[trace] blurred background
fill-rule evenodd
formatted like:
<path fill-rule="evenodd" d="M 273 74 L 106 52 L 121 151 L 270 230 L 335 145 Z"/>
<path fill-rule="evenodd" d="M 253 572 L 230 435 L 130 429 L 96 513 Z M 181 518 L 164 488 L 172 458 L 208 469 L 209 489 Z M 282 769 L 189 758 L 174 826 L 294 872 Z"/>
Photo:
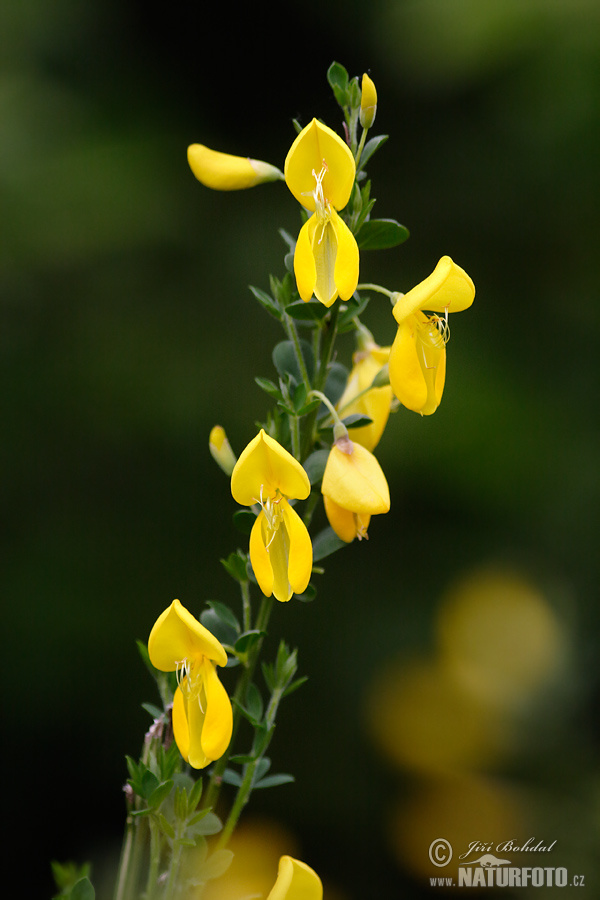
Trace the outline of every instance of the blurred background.
<path fill-rule="evenodd" d="M 137 755 L 149 718 L 140 703 L 157 699 L 135 645 L 175 596 L 196 613 L 208 598 L 236 604 L 236 587 L 218 562 L 243 540 L 232 528 L 230 487 L 207 453 L 208 430 L 219 421 L 239 454 L 268 408 L 253 376 L 274 377 L 270 351 L 280 332 L 247 290 L 284 274 L 280 226 L 297 233 L 299 208 L 282 183 L 233 194 L 212 194 L 195 181 L 185 160 L 192 141 L 283 165 L 296 117 L 304 124 L 316 115 L 337 129 L 341 121 L 325 77 L 333 59 L 357 76 L 368 70 L 379 90 L 376 132 L 391 135 L 370 166 L 377 216 L 396 218 L 412 231 L 406 245 L 361 259 L 361 278 L 404 291 L 429 274 L 442 254 L 449 254 L 470 273 L 477 287 L 475 305 L 453 321 L 445 396 L 436 415 L 424 419 L 404 409 L 393 416 L 377 451 L 392 489 L 392 511 L 371 524 L 370 539 L 328 559 L 315 602 L 276 607 L 271 631 L 299 648 L 300 670 L 310 681 L 283 706 L 272 754 L 274 770 L 293 772 L 297 783 L 254 795 L 272 883 L 284 833 L 289 849 L 321 873 L 327 899 L 422 897 L 429 891 L 429 843 L 440 836 L 466 848 L 471 841 L 558 841 L 544 865 L 564 866 L 598 884 L 599 766 L 597 352 L 600 147 L 600 8 L 595 0 L 309 0 L 235 6 L 181 2 L 166 6 L 123 0 L 7 0 L 0 8 L 0 205 L 0 348 L 3 369 L 2 560 L 5 815 L 12 844 L 5 856 L 28 896 L 51 896 L 50 859 L 92 861 L 100 900 L 107 896 L 124 823 L 125 754 Z M 364 320 L 383 345 L 396 330 L 385 301 L 373 301 Z"/>

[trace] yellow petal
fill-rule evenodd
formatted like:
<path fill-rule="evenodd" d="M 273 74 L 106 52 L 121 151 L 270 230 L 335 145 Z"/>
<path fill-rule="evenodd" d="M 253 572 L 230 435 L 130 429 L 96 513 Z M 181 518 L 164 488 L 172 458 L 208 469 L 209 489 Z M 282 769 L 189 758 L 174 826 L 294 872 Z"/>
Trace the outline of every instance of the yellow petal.
<path fill-rule="evenodd" d="M 319 221 L 318 215 L 314 214 L 309 221 L 309 233 L 311 237 L 311 247 L 315 263 L 316 277 L 314 288 L 314 293 L 317 299 L 327 307 L 331 306 L 338 296 L 338 290 L 335 278 L 337 253 L 338 249 L 337 233 L 332 221 Z M 331 215 L 336 215 L 333 210 Z"/>
<path fill-rule="evenodd" d="M 354 364 L 344 392 L 337 405 L 338 411 L 345 417 L 356 414 L 365 415 L 372 419 L 372 423 L 352 430 L 352 440 L 373 451 L 381 438 L 389 417 L 393 395 L 392 388 L 388 385 L 368 390 L 374 379 L 388 361 L 390 348 L 381 348 L 375 345 L 371 351 L 360 351 L 354 355 Z"/>
<path fill-rule="evenodd" d="M 390 507 L 389 488 L 383 472 L 377 460 L 368 450 L 357 443 L 352 443 L 351 453 L 345 453 L 336 444 L 331 448 L 322 481 L 322 493 L 330 498 L 342 508 L 358 513 L 374 515 L 388 512 Z"/>
<path fill-rule="evenodd" d="M 204 669 L 204 691 L 206 702 L 206 707 L 201 734 L 201 748 L 204 755 L 211 761 L 219 759 L 226 751 L 231 739 L 233 722 L 232 707 L 228 694 L 219 679 L 214 665 L 209 660 L 205 660 L 203 665 Z M 192 755 L 190 751 L 190 761 L 193 766 Z"/>
<path fill-rule="evenodd" d="M 299 235 L 294 258 L 294 266 L 299 292 L 303 300 L 310 300 L 313 293 L 321 303 L 328 307 L 332 305 L 338 295 L 344 300 L 350 299 L 357 286 L 359 274 L 359 254 L 357 242 L 346 224 L 332 208 L 326 217 L 316 213 L 304 224 Z"/>
<path fill-rule="evenodd" d="M 416 337 L 417 325 L 415 317 L 411 317 L 400 324 L 391 351 L 389 361 L 389 374 L 390 384 L 394 394 L 401 403 L 409 409 L 418 412 L 426 405 L 428 392 L 422 368 L 417 353 Z"/>
<path fill-rule="evenodd" d="M 227 653 L 217 639 L 183 607 L 179 600 L 174 600 L 170 607 L 161 614 L 153 626 L 148 642 L 148 649 L 150 660 L 155 667 L 162 671 L 174 671 L 183 660 L 192 660 L 200 656 L 205 656 L 223 667 L 227 662 Z"/>
<path fill-rule="evenodd" d="M 289 551 L 288 574 L 289 583 L 294 593 L 301 594 L 305 591 L 308 585 L 312 571 L 313 554 L 311 540 L 307 528 L 298 514 L 288 502 L 283 500 L 282 505 L 283 518 L 289 539 Z"/>
<path fill-rule="evenodd" d="M 333 530 L 340 539 L 348 543 L 353 541 L 356 537 L 367 538 L 367 531 L 370 521 L 370 515 L 366 514 L 360 514 L 344 509 L 328 496 L 324 494 L 324 506 L 328 521 Z"/>
<path fill-rule="evenodd" d="M 398 299 L 393 309 L 394 318 L 400 324 L 410 315 L 419 310 L 429 310 L 435 312 L 456 312 L 465 310 L 472 304 L 475 294 L 475 288 L 472 280 L 464 270 L 453 262 L 449 256 L 443 256 L 432 273 L 407 293 Z"/>
<path fill-rule="evenodd" d="M 189 748 L 190 744 L 188 722 L 187 718 L 186 703 L 181 687 L 176 688 L 173 699 L 172 716 L 173 732 L 176 743 L 183 759 L 187 762 L 189 758 Z"/>
<path fill-rule="evenodd" d="M 323 900 L 323 890 L 321 881 L 317 874 L 306 864 L 289 856 L 281 856 L 279 864 L 277 881 L 266 900 Z"/>
<path fill-rule="evenodd" d="M 355 162 L 349 147 L 338 135 L 327 126 L 314 119 L 299 134 L 289 150 L 284 167 L 285 180 L 291 192 L 302 205 L 311 211 L 315 210 L 314 192 L 316 187 L 316 178 L 325 166 L 326 170 L 322 183 L 324 197 L 338 210 L 342 209 L 349 200 L 355 177 Z"/>
<path fill-rule="evenodd" d="M 313 295 L 317 279 L 317 273 L 311 238 L 314 233 L 314 229 L 316 222 L 314 215 L 301 228 L 296 244 L 294 256 L 294 270 L 299 294 L 303 301 L 309 302 Z"/>
<path fill-rule="evenodd" d="M 253 525 L 249 540 L 249 553 L 253 571 L 257 582 L 263 594 L 268 597 L 273 593 L 274 576 L 271 560 L 266 545 L 269 539 L 266 534 L 267 524 L 265 513 L 261 511 Z"/>
<path fill-rule="evenodd" d="M 193 144 L 188 147 L 188 161 L 194 175 L 203 185 L 216 190 L 235 190 L 249 188 L 263 182 L 278 180 L 283 178 L 281 171 L 268 163 L 258 160 L 236 156 L 212 150 L 202 144 Z"/>
<path fill-rule="evenodd" d="M 335 263 L 335 282 L 340 298 L 344 301 L 349 300 L 355 292 L 359 277 L 359 252 L 356 240 L 345 222 L 336 213 L 332 211 L 331 223 L 336 233 L 337 245 L 337 253 Z"/>
<path fill-rule="evenodd" d="M 390 355 L 389 366 L 390 383 L 394 394 L 404 406 L 423 415 L 430 415 L 437 409 L 442 398 L 445 378 L 446 352 L 443 339 L 436 327 L 423 313 L 417 312 L 400 324 Z"/>
<path fill-rule="evenodd" d="M 306 527 L 298 515 L 284 497 L 278 501 L 278 512 L 279 518 L 276 529 L 270 528 L 266 515 L 262 510 L 251 531 L 249 547 L 251 563 L 259 587 L 266 596 L 273 594 L 281 602 L 289 601 L 293 593 L 302 593 L 306 590 L 312 570 L 312 544 Z"/>
<path fill-rule="evenodd" d="M 306 499 L 310 492 L 310 483 L 306 472 L 297 460 L 275 440 L 262 429 L 259 433 L 247 446 L 238 459 L 232 474 L 231 487 L 233 498 L 242 505 L 250 505 L 275 496 L 277 492 L 288 497 L 299 499 Z"/>

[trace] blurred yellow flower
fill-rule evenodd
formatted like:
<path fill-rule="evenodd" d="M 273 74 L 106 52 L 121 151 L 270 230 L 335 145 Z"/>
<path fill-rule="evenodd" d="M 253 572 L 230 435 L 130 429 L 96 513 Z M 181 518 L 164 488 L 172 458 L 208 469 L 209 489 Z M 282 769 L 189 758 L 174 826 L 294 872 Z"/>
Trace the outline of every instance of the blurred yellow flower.
<path fill-rule="evenodd" d="M 395 395 L 404 406 L 423 415 L 433 414 L 441 401 L 444 387 L 446 364 L 446 345 L 449 335 L 447 317 L 449 313 L 464 310 L 472 304 L 475 294 L 475 288 L 469 276 L 446 255 L 440 259 L 433 273 L 404 295 L 392 295 L 397 298 L 393 312 L 399 327 L 390 353 L 389 366 L 390 384 Z M 443 318 L 438 315 L 428 316 L 424 313 L 425 309 L 435 313 L 443 313 Z"/>
<path fill-rule="evenodd" d="M 393 396 L 392 388 L 389 384 L 384 386 L 371 388 L 374 379 L 387 364 L 391 347 L 381 347 L 366 337 L 353 357 L 353 366 L 345 390 L 336 407 L 339 413 L 344 417 L 356 414 L 367 416 L 373 420 L 370 424 L 352 429 L 352 440 L 360 444 L 370 451 L 374 450 L 382 435 L 389 417 Z"/>
<path fill-rule="evenodd" d="M 222 756 L 230 742 L 232 730 L 232 708 L 229 698 L 216 673 L 216 665 L 225 666 L 228 655 L 218 640 L 182 606 L 179 600 L 174 600 L 170 607 L 159 616 L 150 633 L 148 644 L 148 651 L 151 663 L 162 672 L 176 671 L 179 683 L 173 699 L 173 728 L 175 740 L 183 758 L 194 768 L 200 769 Z"/>
<path fill-rule="evenodd" d="M 386 513 L 390 508 L 390 498 L 388 485 L 384 474 L 378 462 L 371 452 L 359 443 L 353 443 L 348 437 L 337 440 L 330 451 L 322 481 L 322 491 L 325 509 L 330 525 L 339 538 L 350 543 L 355 537 L 366 538 L 371 515 Z"/>
<path fill-rule="evenodd" d="M 250 558 L 258 585 L 266 596 L 273 594 L 280 601 L 288 601 L 294 592 L 300 594 L 306 590 L 312 570 L 312 544 L 306 527 L 287 499 L 306 499 L 310 492 L 310 483 L 307 474 L 298 461 L 262 429 L 248 445 L 239 457 L 232 474 L 231 491 L 236 502 L 248 506 L 259 504 L 261 508 L 250 534 Z"/>
<path fill-rule="evenodd" d="M 249 188 L 261 183 L 283 179 L 283 173 L 276 167 L 262 161 L 228 154 L 213 150 L 201 144 L 191 144 L 187 152 L 189 165 L 196 178 L 207 187 L 217 190 L 236 190 Z"/>
<path fill-rule="evenodd" d="M 211 430 L 209 438 L 209 449 L 213 458 L 224 472 L 230 476 L 236 463 L 236 459 L 229 442 L 225 431 L 223 427 L 219 425 L 215 425 Z"/>
<path fill-rule="evenodd" d="M 266 900 L 322 900 L 323 894 L 322 882 L 313 869 L 304 863 L 289 856 L 282 856 L 279 863 L 278 876 L 275 884 Z"/>
<path fill-rule="evenodd" d="M 314 119 L 298 135 L 288 153 L 284 168 L 286 182 L 291 192 L 301 204 L 313 214 L 302 227 L 297 240 L 294 258 L 294 268 L 300 297 L 308 302 L 314 294 L 320 302 L 329 308 L 338 296 L 347 301 L 357 288 L 359 269 L 359 253 L 355 238 L 337 212 L 345 207 L 350 197 L 356 172 L 355 163 L 350 149 L 333 130 Z"/>

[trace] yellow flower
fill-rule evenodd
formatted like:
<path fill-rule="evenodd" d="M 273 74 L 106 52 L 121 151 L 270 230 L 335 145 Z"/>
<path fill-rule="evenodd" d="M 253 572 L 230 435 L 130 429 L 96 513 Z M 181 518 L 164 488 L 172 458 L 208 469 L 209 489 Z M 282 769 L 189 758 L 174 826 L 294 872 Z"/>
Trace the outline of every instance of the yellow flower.
<path fill-rule="evenodd" d="M 231 475 L 236 462 L 236 458 L 233 452 L 225 431 L 223 427 L 219 425 L 215 425 L 211 430 L 209 438 L 209 449 L 212 456 L 219 466 L 227 475 Z"/>
<path fill-rule="evenodd" d="M 157 669 L 167 672 L 176 671 L 179 683 L 173 699 L 173 728 L 175 740 L 183 758 L 193 767 L 200 769 L 222 756 L 229 744 L 232 732 L 232 708 L 229 698 L 216 673 L 216 665 L 225 666 L 228 655 L 218 640 L 186 610 L 178 600 L 174 600 L 170 607 L 159 616 L 149 636 L 148 649 L 150 660 Z"/>
<path fill-rule="evenodd" d="M 475 294 L 474 284 L 466 272 L 452 261 L 447 255 L 440 259 L 432 274 L 404 295 L 399 295 L 393 310 L 393 314 L 399 326 L 391 351 L 389 361 L 389 377 L 393 393 L 404 406 L 423 415 L 433 414 L 439 405 L 444 387 L 446 363 L 446 345 L 449 335 L 447 319 L 448 314 L 466 309 L 472 304 Z M 443 318 L 438 315 L 426 316 L 424 309 L 443 314 Z"/>
<path fill-rule="evenodd" d="M 371 127 L 375 119 L 377 108 L 377 93 L 374 83 L 370 77 L 365 73 L 362 78 L 361 105 L 359 116 L 361 125 L 365 130 Z"/>
<path fill-rule="evenodd" d="M 325 509 L 330 525 L 339 538 L 350 543 L 355 537 L 366 538 L 371 515 L 386 513 L 390 508 L 390 498 L 388 485 L 384 474 L 377 460 L 369 450 L 346 437 L 338 440 L 333 446 L 329 455 L 322 481 L 322 491 Z"/>
<path fill-rule="evenodd" d="M 302 594 L 307 588 L 312 569 L 312 544 L 306 527 L 287 499 L 306 499 L 310 492 L 310 483 L 304 468 L 280 444 L 261 430 L 241 454 L 232 473 L 231 490 L 235 501 L 248 507 L 259 503 L 261 510 L 252 528 L 249 547 L 251 563 L 258 585 L 266 596 L 273 594 L 280 601 L 288 601 L 293 593 Z"/>
<path fill-rule="evenodd" d="M 212 150 L 201 144 L 193 144 L 188 147 L 187 155 L 189 164 L 195 177 L 207 187 L 217 190 L 235 190 L 249 188 L 261 183 L 283 179 L 283 174 L 277 167 L 265 162 L 244 157 L 240 157 Z"/>
<path fill-rule="evenodd" d="M 388 420 L 393 396 L 391 385 L 371 388 L 373 380 L 387 364 L 390 352 L 390 347 L 382 348 L 371 339 L 364 339 L 353 357 L 353 366 L 345 390 L 336 407 L 339 413 L 344 417 L 356 414 L 367 416 L 372 419 L 372 423 L 352 430 L 352 439 L 371 451 L 376 447 L 382 435 Z"/>
<path fill-rule="evenodd" d="M 275 884 L 266 900 L 322 900 L 323 894 L 322 882 L 314 870 L 304 863 L 289 856 L 282 856 L 279 861 L 278 876 Z"/>
<path fill-rule="evenodd" d="M 359 253 L 355 238 L 337 212 L 345 207 L 350 197 L 355 177 L 355 163 L 350 149 L 333 130 L 314 119 L 298 135 L 287 155 L 284 168 L 286 182 L 291 192 L 301 204 L 313 214 L 302 227 L 298 237 L 294 258 L 294 268 L 300 297 L 307 302 L 314 295 L 327 307 L 331 306 L 339 294 L 342 300 L 349 300 L 357 287 L 359 270 Z"/>

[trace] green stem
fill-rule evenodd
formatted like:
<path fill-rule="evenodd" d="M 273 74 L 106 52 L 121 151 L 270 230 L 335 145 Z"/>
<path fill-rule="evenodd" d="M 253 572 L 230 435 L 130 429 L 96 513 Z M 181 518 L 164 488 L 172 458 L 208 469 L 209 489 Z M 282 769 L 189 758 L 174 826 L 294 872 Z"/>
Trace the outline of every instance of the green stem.
<path fill-rule="evenodd" d="M 314 386 L 316 390 L 323 391 L 326 382 L 336 336 L 340 305 L 337 301 L 332 309 L 330 318 L 321 324 L 322 332 L 321 356 L 317 367 Z M 318 409 L 308 415 L 305 436 L 305 441 L 301 459 L 305 459 L 312 450 L 315 440 L 315 427 L 317 419 Z"/>
<path fill-rule="evenodd" d="M 150 834 L 150 860 L 146 885 L 145 900 L 154 900 L 156 887 L 158 883 L 159 871 L 161 852 L 161 841 L 159 829 L 156 822 L 151 817 L 149 822 Z"/>
<path fill-rule="evenodd" d="M 363 129 L 359 145 L 355 155 L 355 161 L 357 172 L 360 168 L 360 160 L 364 147 L 367 133 L 369 129 Z"/>
<path fill-rule="evenodd" d="M 389 298 L 402 296 L 397 292 L 393 292 L 379 285 L 372 283 L 362 283 L 357 286 L 356 290 L 371 290 L 385 295 Z"/>
<path fill-rule="evenodd" d="M 215 764 L 202 804 L 202 808 L 214 808 L 218 799 L 222 783 L 222 778 L 235 744 L 235 740 L 241 717 L 239 705 L 243 705 L 248 687 L 252 680 L 263 642 L 262 636 L 254 646 L 243 672 L 238 680 L 233 697 L 233 724 L 232 737 L 227 751 Z M 265 633 L 273 606 L 273 597 L 263 597 L 256 620 L 255 629 Z"/>
<path fill-rule="evenodd" d="M 256 758 L 246 765 L 243 780 L 237 792 L 233 806 L 217 843 L 217 849 L 225 848 L 236 826 L 240 816 L 252 793 L 257 766 L 264 756 L 269 745 L 274 731 L 275 720 L 278 707 L 283 694 L 283 689 L 274 689 L 264 717 L 265 735 Z"/>
<path fill-rule="evenodd" d="M 163 896 L 163 900 L 174 900 L 175 894 L 177 890 L 177 882 L 182 852 L 182 846 L 175 838 L 168 873 L 168 877 Z"/>
<path fill-rule="evenodd" d="M 301 350 L 300 341 L 295 324 L 290 316 L 284 312 L 284 326 L 293 344 L 297 361 L 302 379 L 307 392 L 311 389 L 310 379 L 304 358 Z"/>
<path fill-rule="evenodd" d="M 249 582 L 245 581 L 241 583 L 242 604 L 243 614 L 243 630 L 247 631 L 251 630 L 251 612 Z"/>
<path fill-rule="evenodd" d="M 290 415 L 289 418 L 292 449 L 292 454 L 299 462 L 301 449 L 300 432 L 300 427 L 299 416 L 295 415 Z"/>

